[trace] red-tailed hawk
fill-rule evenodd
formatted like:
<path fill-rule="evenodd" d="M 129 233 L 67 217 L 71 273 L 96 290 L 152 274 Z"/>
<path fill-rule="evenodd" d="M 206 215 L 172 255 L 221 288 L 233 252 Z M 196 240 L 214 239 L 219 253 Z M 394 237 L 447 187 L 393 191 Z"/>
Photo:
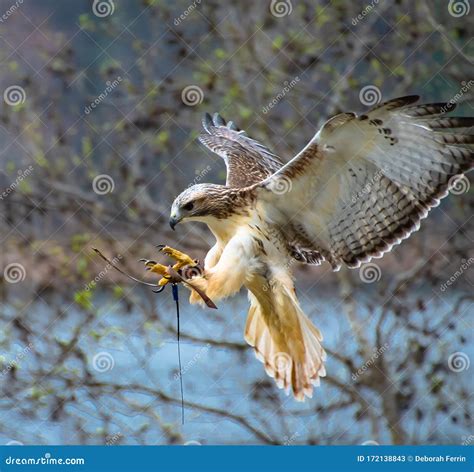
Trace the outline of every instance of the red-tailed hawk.
<path fill-rule="evenodd" d="M 327 121 L 301 152 L 285 165 L 270 150 L 215 114 L 212 118 L 206 114 L 203 124 L 206 132 L 199 137 L 201 142 L 224 159 L 227 167 L 227 185 L 199 184 L 187 189 L 177 197 L 172 206 L 170 220 L 172 227 L 183 221 L 205 222 L 216 237 L 216 243 L 206 256 L 204 274 L 193 279 L 193 284 L 204 290 L 211 299 L 216 300 L 233 295 L 243 287 L 248 289 L 250 305 L 245 331 L 245 338 L 278 386 L 292 391 L 297 400 L 312 396 L 313 388 L 325 374 L 325 353 L 320 332 L 302 311 L 295 293 L 292 275 L 293 260 L 316 265 L 326 260 L 335 271 L 343 265 L 354 268 L 374 257 L 379 257 L 419 228 L 420 221 L 447 194 L 453 178 L 471 169 L 474 163 L 474 135 L 458 130 L 474 126 L 474 118 L 446 116 L 445 111 L 455 108 L 448 104 L 413 105 L 419 97 L 409 96 L 388 101 L 359 116 L 353 113 L 341 113 Z M 192 291 L 191 302 L 198 302 L 202 299 Z"/>

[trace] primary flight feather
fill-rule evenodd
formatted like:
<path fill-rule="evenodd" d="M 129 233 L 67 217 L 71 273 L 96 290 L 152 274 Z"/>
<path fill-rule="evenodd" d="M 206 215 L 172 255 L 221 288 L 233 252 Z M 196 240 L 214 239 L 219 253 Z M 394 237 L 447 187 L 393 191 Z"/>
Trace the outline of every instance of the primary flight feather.
<path fill-rule="evenodd" d="M 193 284 L 204 290 L 211 299 L 216 300 L 231 296 L 244 287 L 248 290 L 250 305 L 245 331 L 245 338 L 278 386 L 292 392 L 297 400 L 312 396 L 313 388 L 326 373 L 324 364 L 326 357 L 320 332 L 303 312 L 296 297 L 291 270 L 294 260 L 315 265 L 326 260 L 335 271 L 342 266 L 356 267 L 374 257 L 379 257 L 419 228 L 420 221 L 448 192 L 452 180 L 474 166 L 474 135 L 468 133 L 474 123 L 474 118 L 446 116 L 455 107 L 449 104 L 414 105 L 419 97 L 409 96 L 388 101 L 359 116 L 353 113 L 339 114 L 327 121 L 301 152 L 286 164 L 266 147 L 237 129 L 232 122 L 226 123 L 218 114 L 205 116 L 203 123 L 205 132 L 198 138 L 204 145 L 223 158 L 227 167 L 227 185 L 197 184 L 183 191 L 172 204 L 170 223 L 173 228 L 181 221 L 198 221 L 206 223 L 217 240 L 205 258 L 204 273 L 192 279 Z M 196 292 L 191 292 L 191 303 L 203 302 Z"/>

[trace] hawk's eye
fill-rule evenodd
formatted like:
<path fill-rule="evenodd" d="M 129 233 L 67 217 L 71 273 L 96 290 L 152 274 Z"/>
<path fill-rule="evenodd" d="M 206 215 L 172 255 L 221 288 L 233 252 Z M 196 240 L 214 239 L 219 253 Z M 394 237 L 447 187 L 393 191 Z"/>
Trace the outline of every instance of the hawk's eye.
<path fill-rule="evenodd" d="M 187 211 L 191 211 L 192 210 L 194 206 L 193 202 L 190 202 L 186 204 L 183 207 L 183 209 Z"/>

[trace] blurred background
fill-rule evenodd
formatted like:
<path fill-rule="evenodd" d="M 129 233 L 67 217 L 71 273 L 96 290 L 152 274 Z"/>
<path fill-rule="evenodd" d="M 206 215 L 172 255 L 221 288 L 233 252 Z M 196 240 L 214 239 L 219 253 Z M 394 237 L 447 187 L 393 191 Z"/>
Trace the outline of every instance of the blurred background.
<path fill-rule="evenodd" d="M 474 6 L 467 1 L 284 1 L 46 0 L 0 0 L 0 145 L 0 297 L 0 444 L 15 444 L 467 444 L 472 444 L 472 331 L 474 267 L 473 193 L 468 176 L 453 182 L 450 196 L 424 221 L 420 230 L 382 259 L 356 270 L 333 273 L 328 266 L 296 268 L 297 288 L 304 309 L 325 335 L 328 375 L 312 399 L 300 404 L 277 389 L 242 338 L 248 304 L 245 293 L 219 305 L 218 312 L 189 306 L 182 288 L 182 357 L 186 422 L 181 425 L 175 310 L 169 290 L 157 295 L 115 272 L 90 250 L 96 246 L 133 275 L 152 281 L 137 258 L 159 258 L 154 245 L 164 242 L 201 258 L 214 241 L 205 226 L 188 224 L 171 233 L 167 224 L 171 201 L 187 186 L 200 182 L 225 182 L 224 162 L 196 142 L 203 112 L 218 112 L 287 160 L 302 148 L 326 119 L 341 111 L 363 112 L 380 101 L 406 94 L 420 94 L 424 102 L 450 101 L 458 105 L 457 115 L 474 116 Z"/>

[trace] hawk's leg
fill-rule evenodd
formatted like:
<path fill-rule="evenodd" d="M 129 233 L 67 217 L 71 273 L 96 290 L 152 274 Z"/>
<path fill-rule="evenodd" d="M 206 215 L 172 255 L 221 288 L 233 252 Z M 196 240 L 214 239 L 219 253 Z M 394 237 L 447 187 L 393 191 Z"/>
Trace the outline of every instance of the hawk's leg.
<path fill-rule="evenodd" d="M 189 265 L 189 266 L 193 267 L 197 265 L 197 261 L 196 261 L 188 255 L 176 249 L 172 248 L 168 246 L 162 246 L 164 247 L 159 246 L 160 251 L 178 262 L 172 267 L 176 270 Z"/>
<path fill-rule="evenodd" d="M 174 271 L 178 271 L 184 267 L 188 266 L 193 267 L 197 266 L 198 262 L 194 260 L 188 255 L 182 252 L 168 246 L 159 246 L 160 251 L 167 255 L 171 258 L 177 261 L 173 266 Z M 156 262 L 152 260 L 141 259 L 140 261 L 144 262 L 146 267 L 148 271 L 154 272 L 162 276 L 158 283 L 159 287 L 165 285 L 169 282 L 169 275 L 167 271 L 167 266 Z"/>
<path fill-rule="evenodd" d="M 140 259 L 140 262 L 144 262 L 145 266 L 148 271 L 156 273 L 162 276 L 162 278 L 158 281 L 158 285 L 161 286 L 165 285 L 169 282 L 168 281 L 169 276 L 167 270 L 167 266 L 161 264 L 156 262 L 156 261 L 144 259 Z"/>
<path fill-rule="evenodd" d="M 249 268 L 249 262 L 254 255 L 252 242 L 251 238 L 240 235 L 231 239 L 225 247 L 218 262 L 212 267 L 206 267 L 204 274 L 190 279 L 191 284 L 196 286 L 205 292 L 214 301 L 228 297 L 238 292 L 242 287 L 248 274 Z M 190 303 L 202 303 L 202 299 L 198 296 L 196 292 L 192 291 L 190 298 Z"/>

